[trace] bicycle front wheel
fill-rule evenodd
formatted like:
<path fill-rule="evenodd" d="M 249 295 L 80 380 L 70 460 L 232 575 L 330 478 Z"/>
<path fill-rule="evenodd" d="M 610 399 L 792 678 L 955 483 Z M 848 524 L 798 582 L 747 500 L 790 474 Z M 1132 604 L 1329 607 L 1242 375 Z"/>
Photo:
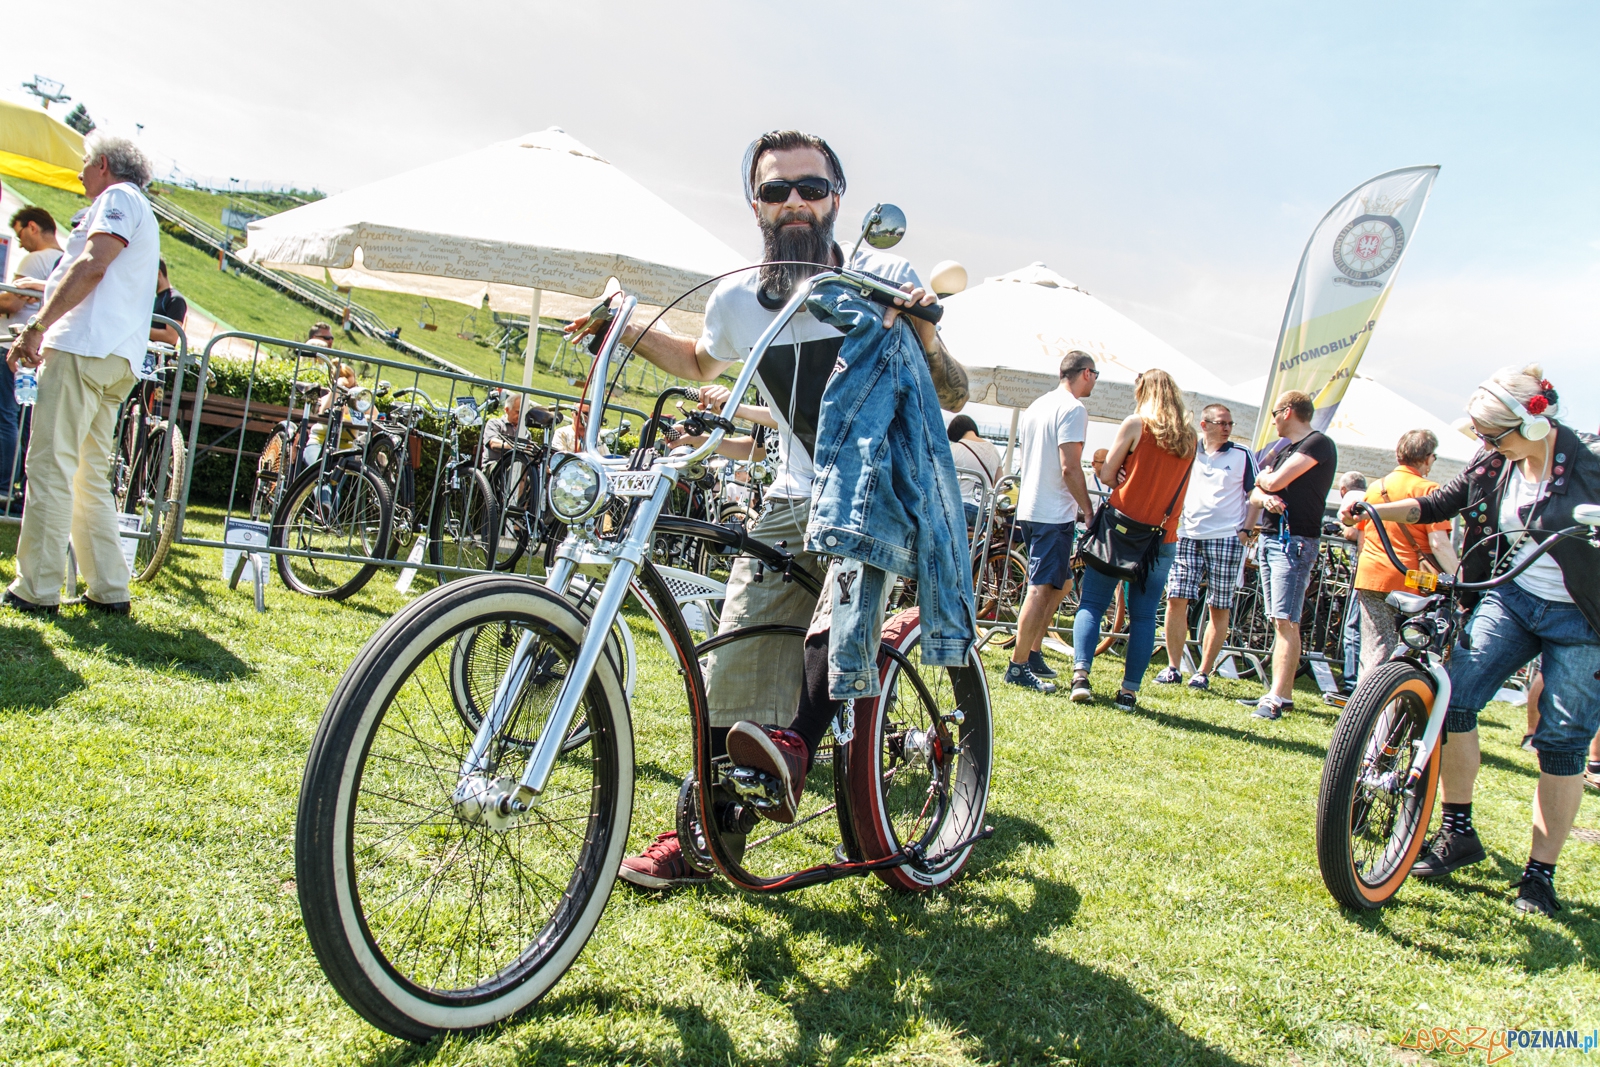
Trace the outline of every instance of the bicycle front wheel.
<path fill-rule="evenodd" d="M 912 853 L 910 863 L 876 872 L 885 883 L 902 891 L 924 891 L 950 882 L 965 866 L 975 839 L 982 832 L 989 787 L 993 744 L 990 696 L 979 653 L 972 652 L 967 666 L 957 668 L 919 667 L 921 629 L 919 609 L 911 609 L 891 619 L 884 627 L 883 640 L 902 654 L 911 667 L 885 654 L 880 655 L 881 696 L 855 700 L 854 734 L 834 772 L 845 776 L 851 831 L 865 859 L 874 860 Z"/>
<path fill-rule="evenodd" d="M 519 779 L 585 636 L 586 619 L 574 606 L 525 578 L 484 574 L 436 588 L 384 624 L 361 651 L 337 687 L 319 726 L 303 779 L 295 837 L 297 887 L 307 935 L 326 976 L 344 999 L 370 1023 L 395 1036 L 422 1042 L 440 1031 L 470 1030 L 503 1021 L 534 1004 L 568 969 L 597 925 L 614 883 L 627 839 L 633 791 L 632 734 L 619 678 L 602 656 L 546 787 L 525 814 L 493 819 L 453 800 L 475 734 L 455 711 L 451 658 L 463 634 L 511 631 L 514 647 L 525 639 L 535 667 L 513 697 L 512 714 L 489 746 L 489 776 L 497 789 Z"/>
<path fill-rule="evenodd" d="M 186 467 L 186 447 L 180 434 L 173 432 L 165 421 L 152 430 L 132 466 L 129 489 L 123 501 L 123 512 L 140 515 L 142 529 L 148 536 L 138 541 L 131 573 L 132 580 L 142 582 L 153 579 L 164 563 L 176 534 L 178 506 Z"/>
<path fill-rule="evenodd" d="M 435 499 L 430 517 L 428 553 L 432 564 L 486 572 L 492 570 L 498 542 L 499 511 L 489 482 L 481 471 L 471 468 L 460 470 L 459 488 L 442 490 Z M 447 581 L 460 575 L 440 572 L 440 581 Z"/>
<path fill-rule="evenodd" d="M 367 465 L 356 462 L 325 470 L 320 464 L 308 467 L 288 488 L 273 519 L 271 546 L 320 553 L 319 557 L 276 555 L 276 567 L 287 587 L 308 595 L 343 600 L 365 586 L 379 566 L 375 561 L 386 556 L 394 513 L 387 483 Z"/>
<path fill-rule="evenodd" d="M 1325 763 L 1318 800 L 1316 835 L 1319 867 L 1327 889 L 1341 905 L 1354 909 L 1374 909 L 1387 903 L 1404 883 L 1419 853 L 1431 815 L 1439 773 L 1439 755 L 1437 746 L 1414 789 L 1404 789 L 1418 743 L 1423 737 L 1435 698 L 1433 678 L 1407 661 L 1389 661 L 1363 678 L 1337 723 Z"/>

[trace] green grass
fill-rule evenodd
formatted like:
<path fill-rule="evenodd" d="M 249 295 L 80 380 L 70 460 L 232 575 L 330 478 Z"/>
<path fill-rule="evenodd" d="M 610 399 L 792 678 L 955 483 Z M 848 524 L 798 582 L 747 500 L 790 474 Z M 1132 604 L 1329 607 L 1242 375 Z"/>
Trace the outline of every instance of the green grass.
<path fill-rule="evenodd" d="M 179 547 L 154 585 L 136 590 L 134 622 L 66 612 L 56 624 L 0 614 L 0 1062 L 34 1064 L 1039 1063 L 1398 1063 L 1401 1036 L 1415 1025 L 1593 1027 L 1600 998 L 1600 860 L 1595 845 L 1573 839 L 1557 876 L 1565 909 L 1554 922 L 1513 913 L 1506 888 L 1526 855 L 1534 757 L 1518 748 L 1522 710 L 1497 704 L 1485 715 L 1477 819 L 1492 859 L 1440 886 L 1409 883 L 1388 910 L 1356 917 L 1332 905 L 1316 872 L 1312 829 L 1317 782 L 1335 713 L 1310 699 L 1280 723 L 1257 722 L 1229 698 L 1258 693 L 1252 684 L 1221 681 L 1211 696 L 1149 686 L 1136 714 L 1001 688 L 993 657 L 998 739 L 991 817 L 998 834 L 977 848 L 968 876 L 946 892 L 902 898 L 871 880 L 851 880 L 771 899 L 748 898 L 721 885 L 659 898 L 618 888 L 598 932 L 569 974 L 528 1018 L 493 1031 L 414 1048 L 369 1029 L 326 986 L 301 930 L 291 852 L 295 802 L 308 744 L 329 694 L 358 646 L 403 600 L 382 576 L 345 606 L 309 600 L 272 586 L 267 615 L 220 581 L 218 553 Z M 640 759 L 633 844 L 664 828 L 689 751 L 680 689 L 647 624 L 635 619 L 645 671 L 633 709 Z M 10 580 L 15 527 L 1 527 L 0 580 Z M 1121 661 L 1103 658 L 1094 680 L 1109 693 Z M 1578 822 L 1600 824 L 1600 799 L 1589 795 Z M 191 531 L 214 530 L 215 515 L 195 513 Z"/>

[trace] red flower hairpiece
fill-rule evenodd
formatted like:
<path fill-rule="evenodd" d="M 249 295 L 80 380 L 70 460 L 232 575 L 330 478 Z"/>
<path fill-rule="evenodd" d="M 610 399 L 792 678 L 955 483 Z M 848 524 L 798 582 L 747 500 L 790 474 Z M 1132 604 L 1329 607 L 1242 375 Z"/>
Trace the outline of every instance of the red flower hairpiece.
<path fill-rule="evenodd" d="M 1546 411 L 1549 405 L 1549 401 L 1543 395 L 1535 395 L 1527 402 L 1525 406 L 1530 415 L 1539 415 Z"/>
<path fill-rule="evenodd" d="M 1547 392 L 1553 389 L 1552 383 L 1546 379 L 1541 379 L 1540 384 L 1541 391 Z"/>

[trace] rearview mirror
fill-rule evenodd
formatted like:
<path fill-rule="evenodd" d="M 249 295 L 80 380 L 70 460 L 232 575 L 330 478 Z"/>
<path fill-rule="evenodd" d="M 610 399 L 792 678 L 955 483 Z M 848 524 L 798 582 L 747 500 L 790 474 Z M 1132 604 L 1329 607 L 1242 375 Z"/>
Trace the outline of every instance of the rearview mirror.
<path fill-rule="evenodd" d="M 863 223 L 861 239 L 873 247 L 881 250 L 893 247 L 899 243 L 905 235 L 907 222 L 903 211 L 893 204 L 879 204 L 866 215 Z"/>

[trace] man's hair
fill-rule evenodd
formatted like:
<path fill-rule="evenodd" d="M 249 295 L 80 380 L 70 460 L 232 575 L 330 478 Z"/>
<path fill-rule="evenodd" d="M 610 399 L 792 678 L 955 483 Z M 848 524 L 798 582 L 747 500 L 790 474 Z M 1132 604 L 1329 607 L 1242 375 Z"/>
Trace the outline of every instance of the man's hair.
<path fill-rule="evenodd" d="M 1395 448 L 1396 461 L 1402 465 L 1417 466 L 1435 454 L 1438 446 L 1438 439 L 1434 433 L 1426 429 L 1416 429 L 1407 432 L 1401 436 Z"/>
<path fill-rule="evenodd" d="M 1059 369 L 1059 376 L 1061 380 L 1066 380 L 1096 365 L 1092 356 L 1080 350 L 1071 350 L 1063 357 Z"/>
<path fill-rule="evenodd" d="M 1206 406 L 1202 409 L 1202 421 L 1215 423 L 1217 415 L 1224 414 L 1231 414 L 1231 410 L 1225 405 L 1218 403 L 1214 403 Z"/>
<path fill-rule="evenodd" d="M 87 159 L 92 164 L 104 159 L 111 175 L 119 181 L 132 183 L 143 189 L 152 179 L 152 169 L 149 160 L 135 144 L 127 138 L 101 136 L 92 138 L 86 144 Z"/>
<path fill-rule="evenodd" d="M 329 324 L 325 322 L 318 321 L 309 329 L 307 337 L 310 339 L 320 333 L 325 332 L 331 335 L 332 330 Z"/>
<path fill-rule="evenodd" d="M 845 191 L 846 179 L 837 155 L 822 138 L 796 130 L 779 130 L 766 133 L 758 137 L 747 147 L 742 166 L 742 176 L 746 201 L 756 200 L 755 177 L 757 168 L 762 157 L 769 152 L 801 148 L 809 148 L 819 151 L 825 158 L 830 170 L 835 193 L 841 194 Z"/>
<path fill-rule="evenodd" d="M 166 261 L 162 258 L 158 260 L 158 272 L 163 275 L 167 275 L 169 273 Z"/>
<path fill-rule="evenodd" d="M 1344 473 L 1340 478 L 1338 484 L 1338 490 L 1341 494 L 1356 490 L 1365 490 L 1367 486 L 1366 476 L 1360 471 L 1351 470 Z"/>
<path fill-rule="evenodd" d="M 36 224 L 42 234 L 54 234 L 57 230 L 57 225 L 52 215 L 43 208 L 36 206 L 29 206 L 18 209 L 11 217 L 9 225 L 13 228 L 24 227 L 30 223 Z"/>
<path fill-rule="evenodd" d="M 977 433 L 977 427 L 975 422 L 969 415 L 959 414 L 952 419 L 947 428 L 947 434 L 949 442 L 956 442 L 962 439 L 967 433 Z"/>
<path fill-rule="evenodd" d="M 1286 405 L 1290 407 L 1295 417 L 1304 422 L 1310 422 L 1315 412 L 1314 402 L 1308 394 L 1299 390 L 1287 390 L 1279 395 L 1274 406 L 1274 410 L 1280 409 Z"/>

